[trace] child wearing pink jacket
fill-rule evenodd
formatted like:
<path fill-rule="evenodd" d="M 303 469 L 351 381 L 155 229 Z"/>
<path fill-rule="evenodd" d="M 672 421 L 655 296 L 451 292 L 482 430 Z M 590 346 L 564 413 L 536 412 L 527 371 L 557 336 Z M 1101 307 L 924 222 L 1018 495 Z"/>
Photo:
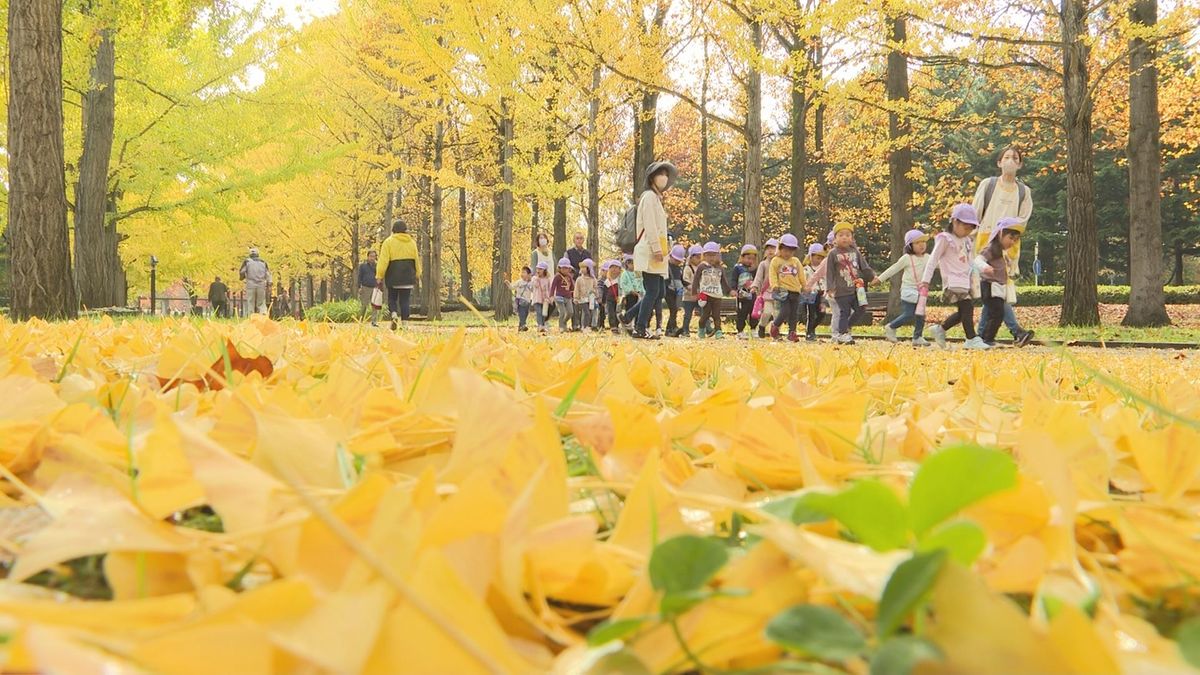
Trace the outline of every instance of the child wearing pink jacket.
<path fill-rule="evenodd" d="M 973 315 L 972 282 L 974 250 L 973 233 L 980 223 L 975 209 L 971 204 L 961 203 L 953 208 L 949 226 L 935 237 L 935 244 L 919 283 L 919 292 L 926 294 L 935 269 L 940 271 L 943 289 L 943 301 L 956 307 L 955 312 L 939 325 L 933 326 L 931 332 L 938 345 L 944 349 L 946 345 L 946 331 L 961 323 L 967 340 L 964 344 L 965 348 L 984 349 L 988 347 L 976 334 Z"/>

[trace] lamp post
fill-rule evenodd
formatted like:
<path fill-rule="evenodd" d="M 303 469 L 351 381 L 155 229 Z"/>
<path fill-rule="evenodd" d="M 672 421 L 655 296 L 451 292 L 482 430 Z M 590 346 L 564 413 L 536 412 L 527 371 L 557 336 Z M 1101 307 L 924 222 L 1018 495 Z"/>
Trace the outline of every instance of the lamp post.
<path fill-rule="evenodd" d="M 151 315 L 156 315 L 156 304 L 157 300 L 156 295 L 156 271 L 158 260 L 155 256 L 151 255 L 150 260 L 150 264 L 151 268 L 150 273 L 150 311 Z"/>

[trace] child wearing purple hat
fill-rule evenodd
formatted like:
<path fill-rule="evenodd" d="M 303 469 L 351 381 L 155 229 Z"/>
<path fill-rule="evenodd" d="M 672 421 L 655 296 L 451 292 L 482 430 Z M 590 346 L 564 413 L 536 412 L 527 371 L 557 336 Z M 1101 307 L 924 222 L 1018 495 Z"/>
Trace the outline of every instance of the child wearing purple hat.
<path fill-rule="evenodd" d="M 976 336 L 973 317 L 974 311 L 971 291 L 972 283 L 973 233 L 980 223 L 973 205 L 962 203 L 954 206 L 947 230 L 936 235 L 934 247 L 918 285 L 919 293 L 927 293 L 934 271 L 940 271 L 943 288 L 943 301 L 957 308 L 941 325 L 934 325 L 931 330 L 933 336 L 939 347 L 946 347 L 946 331 L 960 323 L 967 339 L 963 347 L 973 349 L 985 349 L 989 346 Z"/>
<path fill-rule="evenodd" d="M 893 343 L 897 342 L 896 329 L 911 322 L 914 327 L 912 343 L 916 346 L 928 346 L 928 342 L 923 338 L 925 315 L 916 313 L 919 299 L 919 283 L 924 274 L 928 259 L 926 252 L 929 236 L 918 228 L 905 233 L 905 253 L 892 265 L 880 274 L 873 283 L 879 284 L 901 273 L 901 289 L 900 296 L 902 313 L 885 326 L 885 334 L 888 341 Z"/>
<path fill-rule="evenodd" d="M 669 312 L 669 316 L 665 334 L 669 337 L 677 337 L 681 331 L 678 316 L 684 290 L 683 274 L 685 260 L 687 256 L 686 248 L 677 244 L 671 248 L 668 258 L 669 267 L 668 282 L 665 299 Z"/>
<path fill-rule="evenodd" d="M 755 295 L 752 289 L 757 268 L 757 248 L 752 244 L 746 244 L 742 247 L 739 262 L 735 265 L 731 274 L 731 286 L 736 292 L 736 322 L 737 338 L 747 339 L 752 335 L 745 330 L 748 324 L 752 332 L 758 325 L 758 320 L 752 316 L 755 299 Z"/>
<path fill-rule="evenodd" d="M 591 332 L 593 319 L 599 297 L 597 281 L 594 275 L 594 262 L 589 257 L 580 262 L 580 268 L 579 277 L 575 279 L 574 300 L 580 328 L 582 332 Z"/>
<path fill-rule="evenodd" d="M 560 333 L 568 332 L 568 324 L 574 314 L 574 289 L 575 285 L 574 270 L 568 258 L 564 257 L 558 261 L 558 272 L 552 280 L 552 289 L 556 310 L 558 314 L 559 327 Z"/>
<path fill-rule="evenodd" d="M 684 284 L 684 289 L 682 297 L 684 313 L 683 323 L 679 333 L 679 337 L 690 337 L 690 323 L 693 315 L 698 308 L 698 298 L 692 290 L 695 272 L 701 261 L 703 249 L 700 245 L 693 245 L 687 250 L 688 258 L 682 270 L 682 280 Z"/>
<path fill-rule="evenodd" d="M 731 292 L 720 256 L 720 246 L 715 242 L 707 242 L 703 248 L 703 260 L 697 268 L 693 281 L 693 291 L 697 296 L 700 309 L 698 336 L 702 339 L 710 335 L 716 338 L 723 337 L 720 312 L 723 298 Z M 710 333 L 708 325 L 711 319 L 713 326 Z"/>
<path fill-rule="evenodd" d="M 1009 278 L 1009 264 L 1008 253 L 1019 244 L 1022 235 L 1026 228 L 1026 221 L 1022 218 L 1004 217 L 997 222 L 988 240 L 976 260 L 976 267 L 981 273 L 983 280 L 981 285 L 982 299 L 989 312 L 980 339 L 990 346 L 995 346 L 995 337 L 1002 322 Z M 1022 341 L 1018 339 L 1017 346 L 1023 346 L 1028 340 Z"/>

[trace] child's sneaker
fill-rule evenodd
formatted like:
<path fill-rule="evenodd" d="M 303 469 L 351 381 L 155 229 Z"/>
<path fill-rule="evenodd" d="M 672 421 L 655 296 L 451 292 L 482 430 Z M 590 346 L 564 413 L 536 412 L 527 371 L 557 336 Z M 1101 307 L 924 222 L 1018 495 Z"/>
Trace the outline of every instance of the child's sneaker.
<path fill-rule="evenodd" d="M 931 344 L 919 335 L 912 340 L 912 345 L 920 347 L 925 347 Z"/>
<path fill-rule="evenodd" d="M 712 337 L 716 339 L 720 339 L 724 337 L 724 333 L 720 330 L 716 330 L 712 335 Z"/>
<path fill-rule="evenodd" d="M 779 327 L 774 324 L 772 324 L 769 330 L 769 334 L 772 339 L 777 340 L 781 339 Z"/>
<path fill-rule="evenodd" d="M 885 326 L 885 336 L 887 341 L 891 343 L 896 343 L 897 341 L 896 329 L 890 326 Z"/>
<path fill-rule="evenodd" d="M 1032 340 L 1034 336 L 1034 331 L 1030 330 L 1026 330 L 1014 339 L 1015 346 L 1019 347 L 1023 347 L 1029 344 Z"/>
<path fill-rule="evenodd" d="M 787 339 L 791 342 L 796 343 L 800 341 L 800 337 L 798 333 L 794 332 L 790 332 Z"/>
<path fill-rule="evenodd" d="M 750 338 L 749 334 L 745 329 L 735 334 L 737 339 L 746 340 Z"/>
<path fill-rule="evenodd" d="M 702 325 L 697 329 L 697 338 L 702 340 L 707 338 L 707 328 Z"/>
<path fill-rule="evenodd" d="M 843 334 L 839 334 L 835 339 L 836 342 L 840 344 L 854 344 L 854 339 L 851 334 L 847 333 Z"/>
<path fill-rule="evenodd" d="M 808 333 L 805 338 L 807 342 L 816 342 L 818 339 L 816 334 L 814 333 Z"/>
<path fill-rule="evenodd" d="M 399 319 L 396 313 L 391 313 L 390 329 L 393 331 L 397 331 L 399 324 Z"/>
<path fill-rule="evenodd" d="M 992 347 L 980 337 L 977 336 L 964 342 L 962 347 L 965 349 L 970 349 L 985 350 Z"/>
<path fill-rule="evenodd" d="M 944 349 L 946 346 L 946 333 L 944 328 L 940 325 L 935 325 L 930 329 L 935 342 L 939 347 Z"/>

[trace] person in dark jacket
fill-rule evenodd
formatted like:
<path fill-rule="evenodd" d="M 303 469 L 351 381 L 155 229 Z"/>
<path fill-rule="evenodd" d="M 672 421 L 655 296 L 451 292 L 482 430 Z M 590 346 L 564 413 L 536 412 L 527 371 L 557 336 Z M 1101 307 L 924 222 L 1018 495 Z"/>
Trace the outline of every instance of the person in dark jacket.
<path fill-rule="evenodd" d="M 407 228 L 404 222 L 397 220 L 393 225 L 391 235 L 386 239 L 381 247 L 376 273 L 377 287 L 385 290 L 388 296 L 388 304 L 391 317 L 391 328 L 396 331 L 400 321 L 408 321 L 410 314 L 411 296 L 420 274 L 420 264 L 415 240 L 407 232 Z"/>
<path fill-rule="evenodd" d="M 228 287 L 224 284 L 218 275 L 210 285 L 207 296 L 214 315 L 218 318 L 229 318 L 228 291 Z"/>
<path fill-rule="evenodd" d="M 360 319 L 366 316 L 367 312 L 371 310 L 371 326 L 377 326 L 378 314 L 379 309 L 371 307 L 371 300 L 376 286 L 377 252 L 372 250 L 367 253 L 366 261 L 360 264 L 357 271 L 358 291 L 358 298 L 361 306 Z"/>
<path fill-rule="evenodd" d="M 573 277 L 578 278 L 581 272 L 580 268 L 582 261 L 592 259 L 591 252 L 585 248 L 585 236 L 583 232 L 575 232 L 573 239 L 574 246 L 566 251 L 566 258 L 570 261 L 573 271 Z M 574 315 L 572 318 L 573 331 L 579 331 L 585 326 L 581 326 L 581 311 L 582 307 L 577 305 L 574 310 Z"/>

